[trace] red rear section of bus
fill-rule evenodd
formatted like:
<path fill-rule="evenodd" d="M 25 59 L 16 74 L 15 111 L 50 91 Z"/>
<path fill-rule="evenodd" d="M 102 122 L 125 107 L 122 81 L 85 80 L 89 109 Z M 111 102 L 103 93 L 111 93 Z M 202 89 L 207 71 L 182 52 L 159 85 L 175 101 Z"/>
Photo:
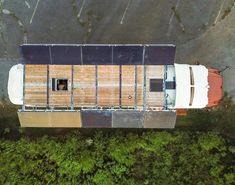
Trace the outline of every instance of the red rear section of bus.
<path fill-rule="evenodd" d="M 220 73 L 219 74 L 219 70 L 212 68 L 208 68 L 208 81 L 209 85 L 208 98 L 208 107 L 212 107 L 218 105 L 220 100 L 222 99 L 223 95 L 223 79 Z"/>

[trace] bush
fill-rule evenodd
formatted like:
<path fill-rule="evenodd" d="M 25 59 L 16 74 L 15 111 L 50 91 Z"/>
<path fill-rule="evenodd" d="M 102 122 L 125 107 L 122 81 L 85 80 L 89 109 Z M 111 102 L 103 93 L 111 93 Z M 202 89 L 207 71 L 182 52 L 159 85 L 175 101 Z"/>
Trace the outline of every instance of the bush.
<path fill-rule="evenodd" d="M 224 135 L 234 138 L 235 134 L 235 104 L 232 99 L 232 97 L 230 97 L 226 93 L 218 106 L 213 108 L 197 109 L 188 111 L 188 115 L 184 117 L 178 117 L 177 124 L 180 127 L 185 126 L 183 127 L 188 126 L 187 128 L 193 130 L 214 131 L 219 132 Z"/>
<path fill-rule="evenodd" d="M 186 184 L 233 184 L 235 171 L 235 146 L 230 140 L 214 132 L 171 132 L 157 132 L 147 131 L 141 135 L 135 134 L 124 134 L 120 132 L 116 132 L 109 135 L 98 131 L 93 137 L 82 136 L 77 132 L 71 133 L 63 137 L 44 137 L 33 140 L 28 138 L 22 138 L 17 141 L 0 140 L 0 184 L 95 184 L 99 185 L 124 184 Z"/>

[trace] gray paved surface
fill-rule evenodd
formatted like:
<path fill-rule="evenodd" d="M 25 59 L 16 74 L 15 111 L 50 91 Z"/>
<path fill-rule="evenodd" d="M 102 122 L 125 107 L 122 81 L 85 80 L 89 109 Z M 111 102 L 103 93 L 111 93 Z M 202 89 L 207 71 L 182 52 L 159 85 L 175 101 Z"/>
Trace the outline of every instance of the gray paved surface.
<path fill-rule="evenodd" d="M 10 66 L 14 64 L 19 56 L 18 51 L 18 45 L 24 43 L 130 43 L 172 43 L 177 45 L 177 62 L 186 63 L 192 63 L 196 61 L 215 67 L 222 68 L 229 64 L 232 68 L 224 72 L 224 89 L 235 96 L 235 82 L 234 78 L 235 70 L 235 28 L 234 24 L 235 20 L 235 9 L 233 6 L 234 0 L 199 0 L 195 1 L 175 0 L 40 0 L 36 9 L 35 14 L 33 13 L 38 0 L 0 0 L 0 59 L 0 74 L 1 80 L 0 91 L 0 95 L 6 94 L 7 74 Z M 225 18 L 225 10 L 232 9 Z"/>
<path fill-rule="evenodd" d="M 228 65 L 231 68 L 223 72 L 224 82 L 224 90 L 226 91 L 235 98 L 235 39 L 235 8 L 231 12 L 224 20 L 219 22 L 214 26 L 210 28 L 205 32 L 194 39 L 190 41 L 183 44 L 179 44 L 177 52 L 178 52 L 177 56 L 177 60 L 184 63 L 192 63 L 198 61 L 203 64 L 221 69 Z"/>

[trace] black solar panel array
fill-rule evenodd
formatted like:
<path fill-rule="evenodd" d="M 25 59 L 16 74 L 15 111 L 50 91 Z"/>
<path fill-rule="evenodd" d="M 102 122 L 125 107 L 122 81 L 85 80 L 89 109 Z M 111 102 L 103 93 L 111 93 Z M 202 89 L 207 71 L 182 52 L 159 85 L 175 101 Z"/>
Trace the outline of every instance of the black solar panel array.
<path fill-rule="evenodd" d="M 20 46 L 21 54 L 21 63 L 26 64 L 40 64 L 79 65 L 171 65 L 174 63 L 176 47 L 173 45 L 34 45 L 26 44 Z"/>
<path fill-rule="evenodd" d="M 82 123 L 82 127 L 89 128 L 173 128 L 175 127 L 176 119 L 176 112 L 170 111 L 151 111 L 143 112 L 145 111 L 125 110 L 112 111 L 104 110 L 84 110 L 86 111 L 81 111 Z"/>

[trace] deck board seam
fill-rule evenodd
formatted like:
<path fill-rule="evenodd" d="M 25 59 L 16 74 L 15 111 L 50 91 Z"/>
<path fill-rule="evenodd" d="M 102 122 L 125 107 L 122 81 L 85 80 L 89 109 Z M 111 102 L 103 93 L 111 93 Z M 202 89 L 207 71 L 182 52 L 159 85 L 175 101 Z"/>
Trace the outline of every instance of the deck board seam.
<path fill-rule="evenodd" d="M 47 108 L 49 108 L 49 79 L 50 81 L 49 76 L 49 65 L 47 65 Z"/>
<path fill-rule="evenodd" d="M 96 96 L 95 99 L 96 97 L 95 103 L 96 109 L 98 106 L 98 65 L 95 65 L 95 92 Z"/>
<path fill-rule="evenodd" d="M 144 66 L 144 77 L 143 92 L 143 109 L 146 110 L 146 65 L 143 63 L 145 63 L 144 58 L 145 60 L 145 47 L 144 45 L 143 50 L 142 63 Z"/>
<path fill-rule="evenodd" d="M 27 65 L 23 65 L 23 102 L 22 109 L 24 112 L 25 108 L 25 74 L 26 68 L 25 70 L 26 66 Z"/>
<path fill-rule="evenodd" d="M 137 65 L 135 65 L 135 109 L 137 109 L 137 80 L 138 76 L 137 71 Z"/>
<path fill-rule="evenodd" d="M 119 105 L 121 108 L 122 104 L 122 65 L 119 65 Z"/>
<path fill-rule="evenodd" d="M 74 110 L 74 65 L 72 65 L 71 68 L 71 110 Z"/>

